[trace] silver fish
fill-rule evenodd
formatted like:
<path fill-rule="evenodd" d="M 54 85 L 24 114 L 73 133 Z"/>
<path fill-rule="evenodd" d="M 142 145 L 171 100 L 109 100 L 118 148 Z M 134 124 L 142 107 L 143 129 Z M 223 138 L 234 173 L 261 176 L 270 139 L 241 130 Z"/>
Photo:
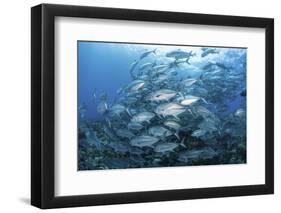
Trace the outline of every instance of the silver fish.
<path fill-rule="evenodd" d="M 213 68 L 216 64 L 213 62 L 209 62 L 202 67 L 203 70 L 208 70 L 206 71 L 213 69 Z"/>
<path fill-rule="evenodd" d="M 144 87 L 145 83 L 145 81 L 141 80 L 135 80 L 129 84 L 126 89 L 127 90 L 130 92 L 138 91 L 140 89 Z"/>
<path fill-rule="evenodd" d="M 145 122 L 150 122 L 151 119 L 155 117 L 155 114 L 151 112 L 142 112 L 138 114 L 131 118 L 131 121 L 134 122 L 142 123 Z"/>
<path fill-rule="evenodd" d="M 130 159 L 126 158 L 121 158 L 123 159 L 117 158 L 108 158 L 107 160 L 107 158 L 103 160 L 103 165 L 104 163 L 106 167 L 112 169 L 116 168 L 117 169 L 123 168 L 127 168 L 131 165 L 132 161 L 131 163 Z"/>
<path fill-rule="evenodd" d="M 154 50 L 150 50 L 145 52 L 141 54 L 140 59 L 140 60 L 146 57 L 152 53 L 156 54 L 156 50 L 158 49 L 152 49 Z"/>
<path fill-rule="evenodd" d="M 194 131 L 193 132 L 191 135 L 191 136 L 199 138 L 200 137 L 206 134 L 207 132 L 207 131 L 203 129 L 199 129 Z"/>
<path fill-rule="evenodd" d="M 196 79 L 190 78 L 192 79 L 186 79 L 181 82 L 182 85 L 188 87 L 189 87 L 196 83 L 197 81 L 197 79 Z"/>
<path fill-rule="evenodd" d="M 222 63 L 218 62 L 216 62 L 215 65 L 222 69 L 227 70 L 228 70 L 232 67 L 229 67 Z"/>
<path fill-rule="evenodd" d="M 217 123 L 215 120 L 208 118 L 207 118 L 197 126 L 199 127 L 199 128 L 203 130 L 207 130 L 206 131 L 211 133 L 218 130 Z"/>
<path fill-rule="evenodd" d="M 164 125 L 168 127 L 177 131 L 180 130 L 181 126 L 181 125 L 176 122 L 172 120 L 168 120 L 164 122 Z"/>
<path fill-rule="evenodd" d="M 194 103 L 198 101 L 199 99 L 200 101 L 200 98 L 195 96 L 187 95 L 189 96 L 185 96 L 184 99 L 179 103 L 182 105 L 186 106 Z"/>
<path fill-rule="evenodd" d="M 179 144 L 175 143 L 163 143 L 156 145 L 156 147 L 154 149 L 155 152 L 159 152 L 161 153 L 173 151 L 175 148 L 179 146 Z"/>
<path fill-rule="evenodd" d="M 159 65 L 153 66 L 153 70 L 157 71 L 162 70 L 169 67 L 169 65 L 167 64 L 163 64 Z"/>
<path fill-rule="evenodd" d="M 155 111 L 158 115 L 160 115 L 164 117 L 168 116 L 172 116 L 176 117 L 180 114 L 186 111 L 186 110 L 183 106 L 176 103 L 170 102 L 172 103 L 165 103 L 158 106 Z"/>
<path fill-rule="evenodd" d="M 189 58 L 195 55 L 195 54 L 191 52 L 193 51 L 187 52 L 183 51 L 179 49 L 180 50 L 177 50 L 166 53 L 166 57 L 174 58 L 178 60 L 178 59 Z"/>
<path fill-rule="evenodd" d="M 156 137 L 162 137 L 162 138 L 170 136 L 173 134 L 171 131 L 162 126 L 152 126 L 154 127 L 150 127 L 148 130 L 148 133 L 153 136 Z"/>
<path fill-rule="evenodd" d="M 177 92 L 173 90 L 167 89 L 161 89 L 159 90 L 158 90 L 149 94 L 146 98 L 146 100 L 151 101 L 161 101 L 165 100 L 166 101 L 170 100 L 172 98 L 177 95 Z"/>
<path fill-rule="evenodd" d="M 118 115 L 125 111 L 126 111 L 126 107 L 120 104 L 116 104 L 114 105 L 110 108 L 110 110 L 111 112 Z"/>
<path fill-rule="evenodd" d="M 116 132 L 117 135 L 123 138 L 126 138 L 130 139 L 134 137 L 135 135 L 133 133 L 126 129 L 118 129 Z"/>
<path fill-rule="evenodd" d="M 213 113 L 206 108 L 202 106 L 197 106 L 195 110 L 198 115 L 200 115 L 205 118 L 209 117 L 213 117 L 214 116 Z"/>
<path fill-rule="evenodd" d="M 148 75 L 144 74 L 140 76 L 139 75 L 138 79 L 143 80 L 147 80 L 151 77 Z"/>
<path fill-rule="evenodd" d="M 125 103 L 130 105 L 131 104 L 132 104 L 138 101 L 138 98 L 134 97 L 127 97 L 129 98 L 125 99 Z"/>
<path fill-rule="evenodd" d="M 179 161 L 187 163 L 188 162 L 193 160 L 206 159 L 211 159 L 218 154 L 212 149 L 210 148 L 202 148 L 204 149 L 196 150 L 191 150 L 185 151 L 180 154 L 178 158 Z"/>
<path fill-rule="evenodd" d="M 131 65 L 129 72 L 132 73 L 136 66 L 138 65 L 139 61 L 135 60 Z"/>
<path fill-rule="evenodd" d="M 216 54 L 220 52 L 214 48 L 202 48 L 202 52 L 203 51 L 201 55 L 201 57 L 205 57 L 210 54 Z"/>
<path fill-rule="evenodd" d="M 135 122 L 131 122 L 128 124 L 128 128 L 130 129 L 139 131 L 140 130 L 144 127 L 143 126 L 141 123 Z"/>
<path fill-rule="evenodd" d="M 162 83 L 164 81 L 168 80 L 170 76 L 167 74 L 162 74 L 158 76 L 157 79 L 156 79 L 152 82 L 157 85 L 158 84 Z"/>
<path fill-rule="evenodd" d="M 142 70 L 152 67 L 154 63 L 144 63 L 146 64 L 142 64 L 139 68 L 139 70 Z"/>
<path fill-rule="evenodd" d="M 131 143 L 132 146 L 143 147 L 147 146 L 151 146 L 159 141 L 159 139 L 155 137 L 147 135 L 140 135 L 142 136 L 138 136 L 132 139 L 130 143 Z"/>
<path fill-rule="evenodd" d="M 175 59 L 173 62 L 169 63 L 169 68 L 179 68 L 180 66 L 178 65 L 185 63 L 189 64 L 189 57 L 183 60 L 181 59 Z"/>

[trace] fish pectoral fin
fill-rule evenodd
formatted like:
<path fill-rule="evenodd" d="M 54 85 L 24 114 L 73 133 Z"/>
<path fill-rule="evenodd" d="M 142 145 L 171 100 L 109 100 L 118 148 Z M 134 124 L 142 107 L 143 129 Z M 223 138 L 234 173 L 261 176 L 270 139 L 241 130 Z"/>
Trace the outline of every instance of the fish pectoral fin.
<path fill-rule="evenodd" d="M 177 115 L 173 115 L 173 116 L 176 120 L 180 120 L 180 119 Z"/>
<path fill-rule="evenodd" d="M 185 148 L 187 148 L 185 144 L 184 143 L 185 137 L 181 140 L 180 145 L 181 146 Z"/>
<path fill-rule="evenodd" d="M 164 116 L 163 117 L 159 114 L 156 114 L 161 120 Z"/>
<path fill-rule="evenodd" d="M 178 92 L 178 93 L 181 97 L 182 98 L 184 99 L 184 96 L 182 92 Z"/>
<path fill-rule="evenodd" d="M 201 98 L 201 99 L 204 103 L 209 104 L 204 98 Z"/>

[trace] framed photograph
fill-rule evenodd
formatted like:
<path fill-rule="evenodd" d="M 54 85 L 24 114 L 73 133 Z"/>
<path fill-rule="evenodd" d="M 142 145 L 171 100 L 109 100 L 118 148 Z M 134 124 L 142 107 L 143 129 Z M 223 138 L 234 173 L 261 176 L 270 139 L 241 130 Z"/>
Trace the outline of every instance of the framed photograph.
<path fill-rule="evenodd" d="M 273 194 L 274 187 L 274 20 L 269 18 L 245 17 L 107 8 L 43 4 L 31 8 L 32 70 L 32 107 L 31 204 L 40 208 L 51 208 L 162 201 L 267 194 Z"/>

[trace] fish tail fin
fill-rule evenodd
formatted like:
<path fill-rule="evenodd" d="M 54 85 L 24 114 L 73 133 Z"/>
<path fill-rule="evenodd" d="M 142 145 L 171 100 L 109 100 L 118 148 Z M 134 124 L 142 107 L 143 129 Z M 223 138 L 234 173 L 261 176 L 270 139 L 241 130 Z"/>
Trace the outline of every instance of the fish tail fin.
<path fill-rule="evenodd" d="M 156 47 L 153 51 L 154 54 L 156 54 L 156 52 L 157 48 Z"/>
<path fill-rule="evenodd" d="M 132 115 L 129 108 L 126 108 L 126 111 L 129 116 L 132 117 Z"/>
<path fill-rule="evenodd" d="M 187 148 L 185 144 L 184 143 L 184 142 L 186 138 L 185 136 L 181 141 L 180 143 L 180 147 L 181 146 L 185 148 Z"/>
<path fill-rule="evenodd" d="M 178 131 L 174 134 L 176 136 L 179 141 L 180 139 L 180 137 Z"/>

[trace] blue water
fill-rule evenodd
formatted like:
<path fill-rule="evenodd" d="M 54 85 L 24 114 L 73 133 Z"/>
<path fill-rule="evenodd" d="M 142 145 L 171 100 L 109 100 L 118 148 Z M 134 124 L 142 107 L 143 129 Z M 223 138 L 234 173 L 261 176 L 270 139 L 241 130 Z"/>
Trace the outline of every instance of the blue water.
<path fill-rule="evenodd" d="M 78 74 L 79 78 L 78 82 L 79 94 L 79 104 L 85 103 L 87 107 L 87 111 L 86 115 L 88 119 L 102 120 L 103 116 L 98 113 L 96 109 L 99 102 L 98 100 L 101 94 L 106 93 L 108 97 L 108 104 L 112 103 L 118 97 L 117 90 L 132 81 L 129 71 L 130 66 L 138 58 L 141 52 L 154 45 L 147 45 L 143 47 L 131 44 L 129 49 L 125 44 L 112 43 L 114 44 L 99 42 L 94 42 L 80 41 L 78 45 Z M 149 62 L 153 57 L 149 56 L 143 60 L 143 63 Z M 97 99 L 93 100 L 93 93 L 96 95 Z"/>
<path fill-rule="evenodd" d="M 97 106 L 98 102 L 92 98 L 94 92 L 98 98 L 102 93 L 107 93 L 109 102 L 113 101 L 116 95 L 116 91 L 122 86 L 130 81 L 130 77 L 127 72 L 130 65 L 130 62 L 134 60 L 134 55 L 129 55 L 124 52 L 119 48 L 115 48 L 106 44 L 101 43 L 85 42 L 79 42 L 78 57 L 79 55 L 79 68 L 78 66 L 79 74 L 79 103 L 85 103 L 87 107 L 87 117 L 93 119 L 100 119 L 101 117 L 96 111 Z"/>

